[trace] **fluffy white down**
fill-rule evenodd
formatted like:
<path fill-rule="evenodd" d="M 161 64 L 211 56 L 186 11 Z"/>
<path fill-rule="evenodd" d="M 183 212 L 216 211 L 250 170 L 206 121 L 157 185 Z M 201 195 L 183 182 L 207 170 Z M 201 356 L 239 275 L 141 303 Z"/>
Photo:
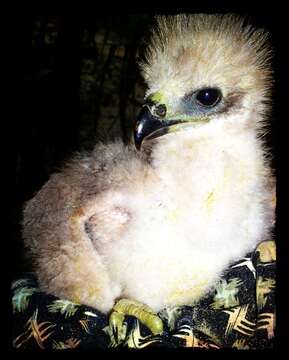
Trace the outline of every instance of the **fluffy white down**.
<path fill-rule="evenodd" d="M 104 241 L 98 250 L 107 268 L 115 298 L 120 296 L 134 299 L 151 306 L 156 312 L 167 305 L 189 304 L 199 299 L 210 288 L 230 262 L 244 256 L 248 251 L 253 250 L 258 242 L 265 239 L 271 226 L 269 210 L 265 204 L 270 196 L 265 186 L 266 174 L 261 146 L 252 129 L 238 129 L 236 117 L 234 127 L 227 123 L 211 123 L 199 129 L 194 129 L 164 136 L 155 148 L 152 173 L 146 175 L 143 182 L 128 182 L 116 192 L 106 194 L 108 201 L 101 204 L 107 204 L 107 212 L 119 211 L 120 222 L 127 222 L 127 226 L 117 241 Z M 122 217 L 123 211 L 130 215 Z"/>
<path fill-rule="evenodd" d="M 269 238 L 274 219 L 273 191 L 274 179 L 266 159 L 266 151 L 260 139 L 267 130 L 268 111 L 270 106 L 272 78 L 271 63 L 271 47 L 267 42 L 268 34 L 262 30 L 255 30 L 231 14 L 221 15 L 194 14 L 160 17 L 149 42 L 144 61 L 140 63 L 142 74 L 148 87 L 145 100 L 166 106 L 166 121 L 189 119 L 191 127 L 159 137 L 138 156 L 133 149 L 117 143 L 98 144 L 91 153 L 79 154 L 66 165 L 61 173 L 54 174 L 33 199 L 26 204 L 23 216 L 23 238 L 39 279 L 41 289 L 57 296 L 94 307 L 108 313 L 121 296 L 145 303 L 157 311 L 168 305 L 191 304 L 210 290 L 227 265 L 255 249 L 258 242 Z M 208 87 L 218 88 L 222 95 L 221 103 L 213 108 L 201 110 L 205 121 L 201 121 L 199 108 L 193 100 L 195 92 Z"/>

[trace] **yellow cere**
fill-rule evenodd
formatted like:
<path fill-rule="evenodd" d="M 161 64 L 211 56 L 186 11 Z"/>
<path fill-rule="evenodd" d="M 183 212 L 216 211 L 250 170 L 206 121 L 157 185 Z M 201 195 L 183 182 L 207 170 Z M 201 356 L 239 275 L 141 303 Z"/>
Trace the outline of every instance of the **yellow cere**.
<path fill-rule="evenodd" d="M 165 99 L 162 93 L 161 92 L 157 92 L 153 94 L 152 93 L 149 97 L 149 101 L 150 100 L 158 104 L 165 104 Z"/>

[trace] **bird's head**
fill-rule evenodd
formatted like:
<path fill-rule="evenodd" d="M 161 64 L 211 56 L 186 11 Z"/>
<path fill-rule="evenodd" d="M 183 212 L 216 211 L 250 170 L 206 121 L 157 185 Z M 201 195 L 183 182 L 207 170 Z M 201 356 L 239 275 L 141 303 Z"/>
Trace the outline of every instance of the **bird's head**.
<path fill-rule="evenodd" d="M 134 133 L 136 148 L 140 148 L 143 141 L 159 137 L 166 134 L 179 133 L 189 129 L 191 134 L 214 132 L 217 128 L 223 127 L 232 128 L 235 132 L 247 128 L 261 129 L 269 98 L 272 80 L 270 63 L 271 51 L 267 41 L 268 35 L 264 30 L 256 30 L 249 25 L 244 25 L 244 19 L 230 14 L 224 15 L 212 15 L 198 14 L 193 15 L 161 16 L 156 18 L 156 25 L 153 29 L 150 41 L 146 51 L 145 59 L 140 64 L 142 74 L 148 86 L 145 98 L 145 102 L 138 117 Z"/>

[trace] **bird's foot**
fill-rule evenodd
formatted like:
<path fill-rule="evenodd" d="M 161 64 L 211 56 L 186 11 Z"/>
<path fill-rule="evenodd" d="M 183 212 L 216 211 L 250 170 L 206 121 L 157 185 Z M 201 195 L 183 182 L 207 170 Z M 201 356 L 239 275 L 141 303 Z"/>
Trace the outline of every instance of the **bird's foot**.
<path fill-rule="evenodd" d="M 163 333 L 163 323 L 161 319 L 156 315 L 150 307 L 139 302 L 133 300 L 127 299 L 120 299 L 114 306 L 110 315 L 109 322 L 112 329 L 115 337 L 118 342 L 125 339 L 126 328 L 123 323 L 125 316 L 133 316 L 135 317 L 152 332 L 153 335 L 157 335 Z"/>
<path fill-rule="evenodd" d="M 276 245 L 275 241 L 263 241 L 257 246 L 256 251 L 257 252 L 259 253 L 259 258 L 261 263 L 267 263 L 271 262 L 276 261 Z"/>

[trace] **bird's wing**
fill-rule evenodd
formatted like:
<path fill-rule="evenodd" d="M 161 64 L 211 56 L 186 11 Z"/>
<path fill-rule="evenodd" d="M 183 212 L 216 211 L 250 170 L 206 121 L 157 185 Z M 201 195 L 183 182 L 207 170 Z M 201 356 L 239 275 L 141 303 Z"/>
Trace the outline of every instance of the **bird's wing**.
<path fill-rule="evenodd" d="M 24 209 L 23 220 L 23 236 L 26 247 L 30 250 L 29 254 L 33 258 L 34 268 L 37 274 L 42 289 L 63 298 L 93 306 L 104 312 L 108 311 L 112 308 L 115 298 L 119 296 L 119 289 L 112 283 L 101 255 L 101 250 L 108 242 L 117 240 L 128 224 L 130 216 L 125 207 L 119 205 L 120 192 L 118 191 L 115 179 L 120 177 L 119 172 L 113 178 L 112 169 L 116 167 L 111 165 L 109 174 L 105 174 L 103 169 L 107 167 L 106 162 L 92 161 L 94 167 L 87 166 L 89 158 L 81 161 L 73 161 L 61 172 L 53 175 L 32 200 L 28 201 Z M 112 154 L 108 160 L 111 164 L 113 160 Z M 111 154 L 115 153 L 117 149 L 112 149 Z"/>

